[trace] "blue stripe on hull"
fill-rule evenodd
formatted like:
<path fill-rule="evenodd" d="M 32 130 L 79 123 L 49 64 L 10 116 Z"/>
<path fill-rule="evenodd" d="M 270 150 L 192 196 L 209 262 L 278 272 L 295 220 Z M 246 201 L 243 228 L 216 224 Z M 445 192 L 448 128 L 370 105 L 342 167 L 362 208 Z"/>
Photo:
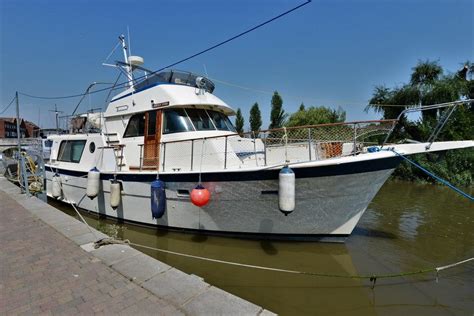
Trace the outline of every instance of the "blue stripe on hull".
<path fill-rule="evenodd" d="M 386 158 L 333 165 L 321 166 L 302 168 L 293 168 L 296 178 L 308 178 L 355 174 L 396 168 L 400 163 L 403 158 L 397 157 Z M 279 169 L 275 170 L 245 171 L 230 172 L 226 171 L 218 172 L 202 173 L 202 182 L 209 182 L 251 181 L 268 180 L 273 180 L 278 179 Z M 175 173 L 173 174 L 160 174 L 160 179 L 166 182 L 197 182 L 199 177 L 198 173 Z M 156 174 L 144 174 L 139 172 L 135 173 L 130 172 L 126 174 L 117 174 L 116 178 L 123 181 L 138 182 L 150 182 L 156 179 Z M 80 177 L 87 175 L 87 172 L 78 171 L 56 168 L 52 168 L 46 164 L 46 171 L 55 172 L 65 175 Z M 113 173 L 101 173 L 101 180 L 107 180 L 114 178 Z"/>

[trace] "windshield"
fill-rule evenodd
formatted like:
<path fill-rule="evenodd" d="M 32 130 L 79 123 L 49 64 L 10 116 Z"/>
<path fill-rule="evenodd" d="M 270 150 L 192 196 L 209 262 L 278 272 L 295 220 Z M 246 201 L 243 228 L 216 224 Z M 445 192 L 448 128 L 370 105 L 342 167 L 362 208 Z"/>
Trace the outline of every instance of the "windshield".
<path fill-rule="evenodd" d="M 209 93 L 213 93 L 215 86 L 213 82 L 207 78 L 189 72 L 174 70 L 169 70 L 150 75 L 142 81 L 135 84 L 134 86 L 136 90 L 142 90 L 146 89 L 151 86 L 162 83 L 169 83 L 173 84 L 184 85 L 198 88 L 201 87 Z M 199 77 L 200 85 L 199 87 L 197 80 Z"/>
<path fill-rule="evenodd" d="M 231 131 L 235 132 L 236 131 L 234 127 L 227 116 L 222 113 L 215 111 L 211 111 L 209 110 L 207 111 L 211 118 L 215 126 L 218 130 Z"/>
<path fill-rule="evenodd" d="M 201 109 L 188 108 L 184 109 L 168 109 L 164 111 L 163 134 L 176 133 L 182 132 L 197 131 L 219 130 L 235 132 L 235 129 L 228 117 L 224 114 L 217 111 Z"/>
<path fill-rule="evenodd" d="M 163 132 L 164 134 L 173 133 L 193 131 L 194 129 L 191 122 L 190 122 L 189 118 L 183 109 L 170 109 L 164 111 L 164 117 Z"/>
<path fill-rule="evenodd" d="M 207 114 L 205 110 L 199 109 L 186 109 L 186 111 L 194 126 L 196 130 L 215 130 L 215 128 L 208 114 Z"/>

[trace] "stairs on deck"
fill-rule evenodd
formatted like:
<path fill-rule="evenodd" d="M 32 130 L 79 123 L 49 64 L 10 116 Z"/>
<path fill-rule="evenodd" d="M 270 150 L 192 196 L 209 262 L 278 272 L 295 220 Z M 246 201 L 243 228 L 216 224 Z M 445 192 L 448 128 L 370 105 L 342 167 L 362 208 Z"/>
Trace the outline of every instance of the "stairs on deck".
<path fill-rule="evenodd" d="M 126 166 L 126 163 L 124 159 L 123 149 L 125 145 L 120 143 L 120 139 L 119 138 L 118 133 L 103 133 L 106 138 L 106 142 L 107 146 L 113 148 L 114 150 L 114 154 L 116 162 L 116 166 L 117 166 L 119 171 L 121 171 L 122 167 Z"/>

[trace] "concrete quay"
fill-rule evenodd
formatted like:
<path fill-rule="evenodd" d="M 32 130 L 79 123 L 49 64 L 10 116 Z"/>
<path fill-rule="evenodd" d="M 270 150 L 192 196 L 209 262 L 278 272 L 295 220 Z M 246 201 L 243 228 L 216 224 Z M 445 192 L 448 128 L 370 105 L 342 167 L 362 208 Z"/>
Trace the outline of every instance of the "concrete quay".
<path fill-rule="evenodd" d="M 142 253 L 127 245 L 107 245 L 94 250 L 93 242 L 107 235 L 95 230 L 93 234 L 86 225 L 34 197 L 29 198 L 20 193 L 20 189 L 3 178 L 0 178 L 0 268 L 0 315 L 29 315 L 33 314 L 52 315 L 200 315 L 272 315 L 274 314 L 256 305 L 210 285 L 197 276 L 187 274 Z"/>

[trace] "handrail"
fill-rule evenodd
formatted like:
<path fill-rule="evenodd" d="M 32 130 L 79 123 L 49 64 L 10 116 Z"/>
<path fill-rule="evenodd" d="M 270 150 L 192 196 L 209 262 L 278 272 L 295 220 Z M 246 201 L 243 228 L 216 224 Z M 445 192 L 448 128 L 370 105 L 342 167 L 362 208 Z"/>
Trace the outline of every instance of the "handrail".
<path fill-rule="evenodd" d="M 298 129 L 313 128 L 333 126 L 338 126 L 362 124 L 373 123 L 393 123 L 398 122 L 398 119 L 386 119 L 384 120 L 374 120 L 356 121 L 346 122 L 330 123 L 311 125 L 306 125 L 290 127 L 286 127 L 287 131 Z M 217 138 L 221 138 L 233 136 L 251 135 L 254 133 L 251 131 L 249 132 L 245 132 L 241 134 L 237 133 L 213 136 L 206 136 L 202 137 L 190 138 L 183 140 L 176 140 L 161 142 L 159 143 L 176 143 L 189 141 L 194 140 L 207 140 Z M 269 133 L 281 131 L 285 131 L 285 128 L 274 128 L 276 129 L 260 130 L 259 133 Z"/>
<path fill-rule="evenodd" d="M 428 139 L 429 145 L 427 145 L 427 149 L 429 149 L 434 141 L 441 131 L 458 105 L 465 104 L 473 103 L 474 99 L 468 99 L 466 100 L 461 100 L 443 103 L 428 105 L 424 106 L 407 108 L 400 113 L 396 120 L 396 121 L 400 121 L 401 117 L 408 113 L 417 112 L 422 112 L 427 110 L 431 110 L 450 107 L 454 108 L 444 117 L 440 120 L 433 130 Z M 387 135 L 382 143 L 381 148 L 385 145 L 395 129 L 396 125 L 394 125 Z"/>
<path fill-rule="evenodd" d="M 218 146 L 210 153 L 205 155 L 222 155 L 220 159 L 221 167 L 227 170 L 230 166 L 229 145 L 232 138 L 237 137 L 242 141 L 242 148 L 235 154 L 247 153 L 251 156 L 257 166 L 262 164 L 265 166 L 275 160 L 279 156 L 278 151 L 281 146 L 282 132 L 289 136 L 290 143 L 285 143 L 284 147 L 299 145 L 296 157 L 294 150 L 289 154 L 294 156 L 290 160 L 298 160 L 303 147 L 308 151 L 304 159 L 315 160 L 332 158 L 344 155 L 356 155 L 360 153 L 367 137 L 380 136 L 390 131 L 399 120 L 393 119 L 387 120 L 371 120 L 320 124 L 263 130 L 259 132 L 249 132 L 241 134 L 235 133 L 228 133 L 221 135 L 196 137 L 178 140 L 162 141 L 158 144 L 160 153 L 161 167 L 162 172 L 174 167 L 173 162 L 180 166 L 179 171 L 183 167 L 192 171 L 194 168 L 195 142 L 216 139 L 223 139 L 223 143 L 216 143 L 212 146 Z M 182 143 L 190 143 L 191 151 L 189 157 L 184 158 L 182 148 L 178 145 L 179 151 L 175 152 L 175 147 L 171 147 L 173 153 L 171 157 L 167 153 L 167 145 L 175 146 Z M 247 158 L 241 158 L 240 164 L 249 164 L 248 155 L 243 156 Z M 352 149 L 348 149 L 347 144 L 351 144 Z M 340 127 L 333 129 L 327 129 L 327 127 Z M 270 150 L 272 155 L 269 161 Z M 171 164 L 169 166 L 168 157 Z M 189 162 L 183 164 L 185 160 Z M 179 162 L 175 161 L 177 157 Z"/>
<path fill-rule="evenodd" d="M 399 120 L 397 119 L 386 119 L 382 120 L 376 120 L 354 121 L 346 122 L 328 123 L 312 125 L 304 125 L 300 126 L 286 127 L 287 132 L 289 130 L 307 128 L 313 128 L 331 126 L 352 125 L 358 124 L 373 123 L 383 123 L 396 122 Z M 261 130 L 260 133 L 267 132 L 283 131 L 286 129 L 284 128 L 275 128 L 277 129 Z M 247 132 L 250 133 L 252 132 Z"/>

